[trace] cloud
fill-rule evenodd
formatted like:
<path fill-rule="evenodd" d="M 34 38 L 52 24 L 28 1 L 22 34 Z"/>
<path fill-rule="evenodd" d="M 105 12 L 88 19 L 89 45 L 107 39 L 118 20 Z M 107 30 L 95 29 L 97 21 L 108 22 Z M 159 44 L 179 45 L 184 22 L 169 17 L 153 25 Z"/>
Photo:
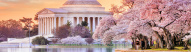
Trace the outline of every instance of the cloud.
<path fill-rule="evenodd" d="M 8 4 L 4 3 L 0 3 L 0 7 L 8 6 Z"/>
<path fill-rule="evenodd" d="M 23 17 L 34 17 L 36 13 L 44 8 L 57 8 L 62 7 L 62 6 L 66 0 L 0 0 L 0 20 L 14 19 L 18 19 L 17 20 Z M 97 0 L 103 5 L 101 6 L 106 7 L 106 11 L 107 10 L 110 8 L 111 4 L 120 3 L 119 0 L 113 0 L 108 2 L 108 0 Z"/>
<path fill-rule="evenodd" d="M 0 0 L 2 3 L 12 4 L 25 3 L 29 2 L 29 0 Z"/>
<path fill-rule="evenodd" d="M 20 1 L 18 0 L 2 0 L 5 1 L 13 1 L 11 2 Z"/>
<path fill-rule="evenodd" d="M 10 9 L 15 10 L 19 8 L 21 9 L 24 8 L 32 8 L 30 7 L 34 8 L 32 7 L 38 7 L 44 4 L 42 2 L 44 1 L 38 0 L 0 0 L 0 11 L 3 10 L 12 10 Z"/>
<path fill-rule="evenodd" d="M 62 5 L 66 0 L 0 0 L 0 20 L 11 19 L 15 19 L 25 17 L 34 17 L 36 13 L 44 8 L 52 8 L 61 7 Z"/>
<path fill-rule="evenodd" d="M 42 3 L 44 1 L 40 0 L 31 0 L 28 2 L 33 3 Z"/>

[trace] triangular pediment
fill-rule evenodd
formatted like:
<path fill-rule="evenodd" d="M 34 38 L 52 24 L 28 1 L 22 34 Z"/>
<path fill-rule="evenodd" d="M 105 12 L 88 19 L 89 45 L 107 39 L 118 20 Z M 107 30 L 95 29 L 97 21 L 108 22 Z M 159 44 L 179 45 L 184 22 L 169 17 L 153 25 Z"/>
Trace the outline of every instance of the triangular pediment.
<path fill-rule="evenodd" d="M 39 14 L 53 14 L 55 13 L 51 11 L 45 8 L 45 9 L 42 10 L 37 13 Z"/>

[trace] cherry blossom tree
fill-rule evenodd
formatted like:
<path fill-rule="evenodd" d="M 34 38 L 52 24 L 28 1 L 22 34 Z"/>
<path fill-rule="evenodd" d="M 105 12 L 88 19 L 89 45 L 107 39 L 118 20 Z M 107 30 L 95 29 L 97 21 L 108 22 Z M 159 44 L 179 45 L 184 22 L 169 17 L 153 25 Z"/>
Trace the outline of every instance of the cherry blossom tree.
<path fill-rule="evenodd" d="M 148 37 L 154 36 L 154 37 L 158 38 L 160 45 L 161 48 L 163 48 L 163 38 L 162 38 L 163 36 L 168 49 L 174 49 L 174 41 L 171 41 L 175 38 L 172 38 L 178 34 L 179 39 L 180 39 L 186 36 L 188 32 L 191 28 L 190 24 L 191 20 L 190 13 L 191 15 L 191 1 L 189 0 L 126 0 L 127 2 L 132 4 L 126 4 L 132 6 L 129 10 L 122 13 L 123 14 L 120 18 L 116 20 L 116 24 L 111 26 L 111 25 L 106 24 L 112 21 L 102 19 L 105 21 L 102 21 L 101 19 L 100 23 L 93 36 L 95 38 L 101 38 L 103 42 L 107 43 L 107 41 L 111 41 L 111 39 L 113 40 L 115 36 L 119 36 L 120 34 L 121 33 L 117 34 L 117 32 L 121 32 L 116 30 L 126 28 L 126 38 L 132 37 L 138 35 L 136 34 L 141 34 Z M 128 26 L 128 28 L 124 27 L 127 26 Z M 113 27 L 117 27 L 118 28 L 116 28 Z M 112 24 L 111 22 L 110 24 Z M 99 33 L 99 37 L 98 35 Z M 105 28 L 102 28 L 103 27 Z M 122 28 L 119 28 L 120 27 Z"/>
<path fill-rule="evenodd" d="M 85 38 L 81 38 L 81 36 L 76 36 L 72 37 L 69 37 L 61 39 L 61 43 L 64 44 L 88 44 L 85 40 Z"/>
<path fill-rule="evenodd" d="M 85 41 L 89 44 L 91 44 L 94 40 L 95 39 L 90 38 L 86 38 Z"/>
<path fill-rule="evenodd" d="M 102 39 L 102 42 L 106 44 L 108 44 L 112 41 L 110 40 L 117 40 L 121 38 L 129 38 L 130 36 L 129 35 L 131 34 L 128 34 L 128 26 L 130 23 L 132 21 L 137 18 L 138 18 L 139 14 L 138 16 L 139 12 L 138 14 L 137 10 L 130 9 L 129 11 L 128 9 L 129 12 L 124 11 L 124 14 L 126 14 L 121 16 L 117 19 L 113 19 L 113 17 L 109 17 L 101 20 L 100 23 L 97 28 L 93 36 L 94 40 L 96 38 L 97 40 L 99 36 L 99 39 Z M 112 23 L 111 18 L 115 23 L 114 24 Z M 107 23 L 112 24 L 112 26 L 107 24 Z M 139 9 L 140 8 L 132 7 L 133 8 Z M 132 13 L 136 14 L 138 15 L 133 15 Z M 132 4 L 129 6 L 134 6 Z M 130 3 L 134 3 L 132 2 L 127 2 Z M 142 1 L 138 1 L 136 2 L 140 2 Z M 109 18 L 110 20 L 108 20 Z"/>
<path fill-rule="evenodd" d="M 162 0 L 152 0 L 147 3 L 146 4 L 144 8 L 143 6 L 141 13 L 141 17 L 140 17 L 141 19 L 151 21 L 147 23 L 149 23 L 154 24 L 150 26 L 154 27 L 159 29 L 155 29 L 155 31 L 162 31 L 163 33 L 158 35 L 164 35 L 165 43 L 167 43 L 167 48 L 169 49 L 173 49 L 174 47 L 172 40 L 172 36 L 174 36 L 173 32 L 174 33 L 179 33 L 183 32 L 184 33 L 188 33 L 188 32 L 190 29 L 190 24 L 191 18 L 190 20 L 191 16 L 190 18 L 191 11 L 190 13 L 190 7 L 189 7 L 191 4 L 189 0 L 182 0 L 184 1 L 176 0 L 170 0 L 166 1 Z M 176 29 L 179 28 L 181 29 Z M 185 28 L 187 29 L 184 29 Z M 159 30 L 160 29 L 162 30 Z"/>
<path fill-rule="evenodd" d="M 116 25 L 116 20 L 112 17 L 105 17 L 101 19 L 100 22 L 97 27 L 92 37 L 94 38 L 92 39 L 102 39 L 104 35 L 104 33 L 110 29 L 111 29 L 112 26 Z"/>
<path fill-rule="evenodd" d="M 61 27 L 57 28 L 56 29 L 52 31 L 54 33 L 55 37 L 62 38 L 67 38 L 70 34 L 71 30 L 70 26 L 66 25 L 62 25 Z"/>
<path fill-rule="evenodd" d="M 124 4 L 120 6 L 113 4 L 111 6 L 110 11 L 116 19 L 120 18 L 120 15 L 124 12 L 128 10 L 128 9 L 133 7 L 134 3 L 133 1 L 135 0 L 122 0 L 122 2 L 120 3 Z"/>
<path fill-rule="evenodd" d="M 71 36 L 81 36 L 83 38 L 91 38 L 91 36 L 90 32 L 86 27 L 81 25 L 77 25 L 77 26 L 73 28 L 71 32 Z"/>
<path fill-rule="evenodd" d="M 190 11 L 184 7 L 182 6 L 189 6 L 190 4 L 188 0 L 182 1 L 180 2 L 177 0 L 166 1 L 162 0 L 148 0 L 146 1 L 136 0 L 132 3 L 136 4 L 135 6 L 130 9 L 128 9 L 130 10 L 122 15 L 125 15 L 121 18 L 120 19 L 118 23 L 130 22 L 129 23 L 129 28 L 128 33 L 136 31 L 134 30 L 138 31 L 135 33 L 140 33 L 144 35 L 150 35 L 150 36 L 154 34 L 159 38 L 159 40 L 162 40 L 162 35 L 164 35 L 165 42 L 167 43 L 167 48 L 169 49 L 173 49 L 174 47 L 173 43 L 172 45 L 172 41 L 171 37 L 175 34 L 182 33 L 181 37 L 185 37 L 184 36 L 190 29 L 190 16 L 189 18 Z M 140 3 L 140 1 L 142 5 L 136 3 Z M 148 29 L 150 29 L 149 31 L 145 31 Z M 161 47 L 163 48 L 163 45 L 161 44 L 162 45 Z M 161 41 L 159 42 L 163 43 Z M 176 28 L 178 27 L 179 29 Z M 138 11 L 135 11 L 136 10 Z M 134 21 L 136 22 L 133 22 Z"/>
<path fill-rule="evenodd" d="M 190 21 L 190 16 L 189 18 L 190 11 L 183 6 L 189 6 L 190 4 L 188 0 L 183 1 L 179 2 L 179 0 L 163 1 L 165 0 L 149 0 L 145 1 L 141 0 L 135 0 L 133 3 L 136 5 L 130 9 L 128 9 L 130 10 L 122 15 L 124 16 L 120 18 L 118 23 L 122 23 L 129 22 L 129 28 L 128 33 L 136 31 L 134 30 L 138 31 L 135 33 L 140 33 L 144 35 L 153 35 L 153 33 L 160 39 L 158 40 L 162 40 L 162 35 L 164 35 L 164 39 L 166 39 L 167 47 L 169 49 L 173 49 L 174 47 L 171 40 L 172 40 L 171 37 L 175 34 L 182 33 L 181 37 L 185 37 L 184 36 L 190 29 L 190 25 L 189 27 Z M 150 29 L 150 32 L 145 30 Z M 143 27 L 147 29 L 140 28 Z M 161 47 L 163 48 L 163 44 Z M 136 3 L 141 3 L 139 4 Z M 142 4 L 143 5 L 139 5 L 141 4 Z M 176 28 L 178 27 L 179 29 Z M 133 22 L 134 21 L 136 22 Z M 135 28 L 132 28 L 133 27 Z M 132 31 L 133 30 L 135 31 Z"/>

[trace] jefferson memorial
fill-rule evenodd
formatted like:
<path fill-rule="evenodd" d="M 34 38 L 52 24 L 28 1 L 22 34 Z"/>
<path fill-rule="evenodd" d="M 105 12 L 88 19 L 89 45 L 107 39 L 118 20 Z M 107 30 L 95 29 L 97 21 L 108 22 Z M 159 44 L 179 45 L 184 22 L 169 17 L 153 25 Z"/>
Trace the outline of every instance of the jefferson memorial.
<path fill-rule="evenodd" d="M 36 14 L 38 14 L 39 30 L 38 28 L 39 32 L 39 35 L 48 35 L 52 34 L 52 30 L 55 28 L 57 28 L 65 24 L 69 21 L 72 23 L 72 27 L 73 27 L 79 24 L 83 21 L 84 21 L 88 22 L 88 26 L 90 31 L 93 32 L 95 31 L 96 27 L 99 23 L 99 20 L 104 17 L 108 16 L 112 16 L 110 12 L 105 11 L 105 8 L 103 7 L 102 6 L 97 0 L 69 0 L 65 2 L 62 7 L 58 8 L 45 8 L 43 9 Z"/>

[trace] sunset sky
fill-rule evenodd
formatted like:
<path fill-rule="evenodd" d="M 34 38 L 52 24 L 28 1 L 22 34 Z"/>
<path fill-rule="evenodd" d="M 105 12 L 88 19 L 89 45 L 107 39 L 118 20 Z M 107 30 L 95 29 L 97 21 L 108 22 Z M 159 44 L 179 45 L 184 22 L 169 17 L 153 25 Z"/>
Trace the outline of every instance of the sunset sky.
<path fill-rule="evenodd" d="M 13 19 L 17 20 L 23 18 L 21 17 L 33 18 L 37 12 L 43 9 L 44 8 L 58 8 L 62 6 L 66 0 L 0 0 L 0 20 L 4 20 Z M 111 7 L 111 4 L 121 5 L 121 0 L 98 0 L 102 5 L 102 6 L 106 8 L 106 12 L 107 10 L 108 12 Z"/>

